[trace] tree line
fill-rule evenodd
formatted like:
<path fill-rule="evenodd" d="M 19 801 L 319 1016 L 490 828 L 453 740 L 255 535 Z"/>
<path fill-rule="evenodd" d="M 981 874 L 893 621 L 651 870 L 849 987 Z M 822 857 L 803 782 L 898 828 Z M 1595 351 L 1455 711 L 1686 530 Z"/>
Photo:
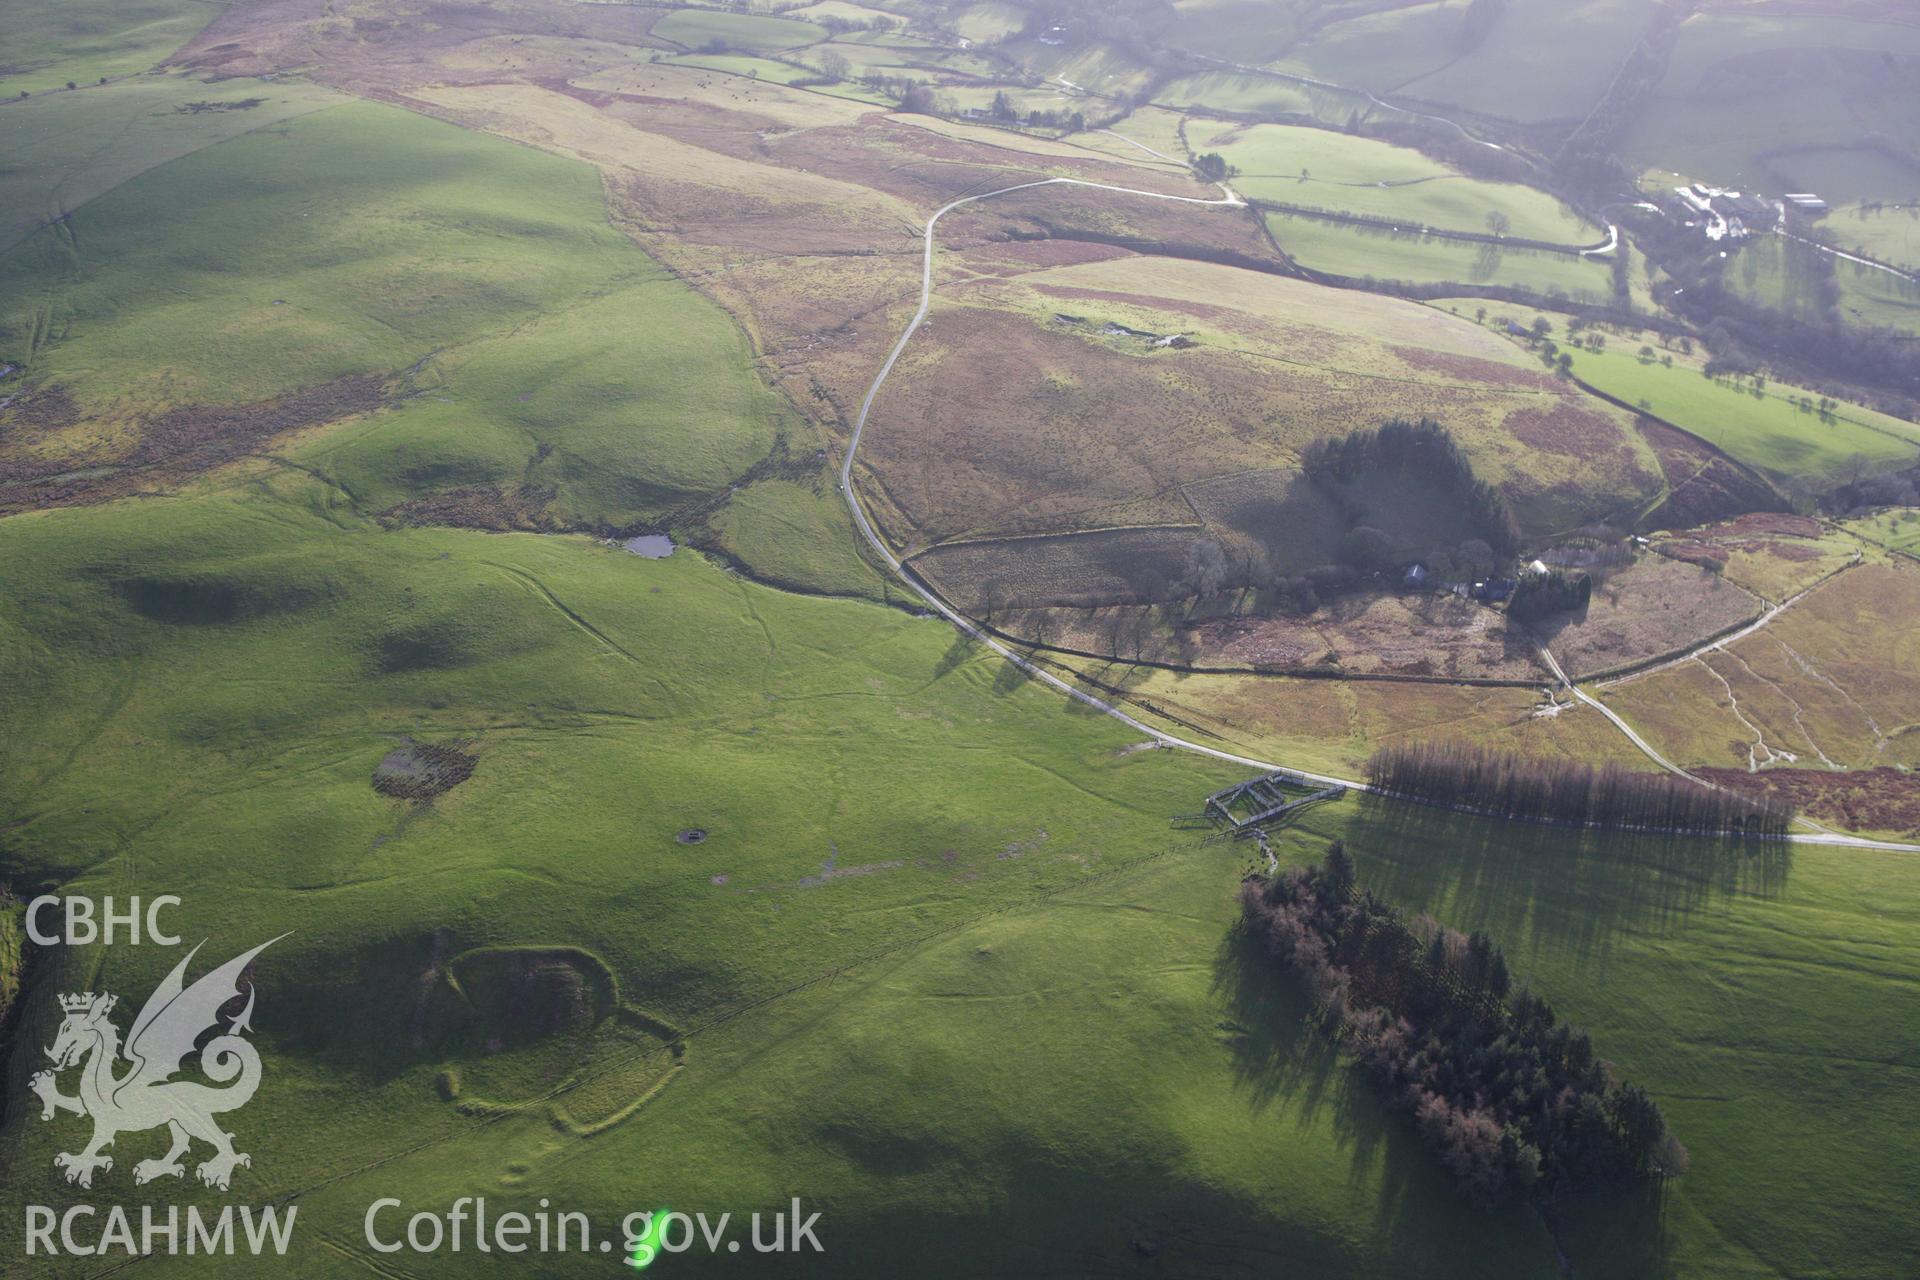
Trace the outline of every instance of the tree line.
<path fill-rule="evenodd" d="M 1414 920 L 1355 884 L 1353 860 L 1336 840 L 1320 865 L 1245 880 L 1241 890 L 1242 927 L 1267 957 L 1302 983 L 1321 1026 L 1352 1050 L 1385 1105 L 1408 1118 L 1469 1200 L 1486 1209 L 1524 1199 L 1546 1199 L 1630 1179 L 1676 1175 L 1686 1168 L 1686 1150 L 1668 1131 L 1659 1106 L 1641 1087 L 1617 1080 L 1584 1031 L 1558 1020 L 1549 1004 L 1523 987 L 1516 991 L 1504 954 L 1485 934 L 1464 935 L 1424 917 Z"/>
<path fill-rule="evenodd" d="M 1597 767 L 1570 760 L 1533 758 L 1451 740 L 1382 747 L 1367 762 L 1368 781 L 1378 790 L 1401 797 L 1517 819 L 1677 833 L 1722 834 L 1777 838 L 1786 834 L 1795 816 L 1794 808 L 1771 799 L 1745 796 L 1669 774 L 1631 771 L 1613 762 Z"/>

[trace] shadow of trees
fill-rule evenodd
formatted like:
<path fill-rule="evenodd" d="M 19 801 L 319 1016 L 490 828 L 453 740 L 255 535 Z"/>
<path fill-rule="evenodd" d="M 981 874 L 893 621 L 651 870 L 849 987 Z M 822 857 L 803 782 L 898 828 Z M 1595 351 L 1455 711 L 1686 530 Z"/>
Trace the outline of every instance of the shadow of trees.
<path fill-rule="evenodd" d="M 1793 846 L 1786 841 L 1605 831 L 1480 818 L 1362 793 L 1353 799 L 1358 812 L 1346 838 L 1363 865 L 1369 889 L 1419 910 L 1447 902 L 1447 924 L 1465 930 L 1488 928 L 1517 952 L 1521 943 L 1547 943 L 1585 959 L 1604 954 L 1619 931 L 1658 931 L 1673 927 L 1688 915 L 1735 897 L 1775 898 L 1785 891 L 1792 868 Z"/>

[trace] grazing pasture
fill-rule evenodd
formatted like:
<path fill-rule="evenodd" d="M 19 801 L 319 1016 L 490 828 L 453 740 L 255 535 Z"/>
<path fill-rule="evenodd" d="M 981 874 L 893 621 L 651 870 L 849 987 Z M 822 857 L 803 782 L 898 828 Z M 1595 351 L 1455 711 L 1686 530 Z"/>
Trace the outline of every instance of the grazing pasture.
<path fill-rule="evenodd" d="M 1338 126 L 1357 113 L 1363 116 L 1374 108 L 1363 95 L 1336 88 L 1304 83 L 1297 79 L 1254 72 L 1207 71 L 1174 78 L 1154 91 L 1154 103 L 1168 108 L 1218 112 L 1272 118 L 1299 117 Z"/>
<path fill-rule="evenodd" d="M 1890 164 L 1860 142 L 1876 134 L 1909 138 L 1920 123 L 1920 105 L 1909 90 L 1920 61 L 1920 31 L 1907 22 L 1824 13 L 1787 13 L 1751 6 L 1700 9 L 1683 22 L 1663 79 L 1641 104 L 1623 144 L 1627 157 L 1645 165 L 1675 169 L 1720 185 L 1779 188 L 1776 176 L 1821 179 L 1821 193 L 1835 204 L 1863 199 L 1909 200 L 1914 194 L 1912 169 Z"/>
<path fill-rule="evenodd" d="M 1481 115 L 1526 122 L 1578 120 L 1600 100 L 1617 68 L 1652 22 L 1658 8 L 1651 0 L 1511 0 L 1500 6 L 1481 6 L 1492 20 L 1481 26 L 1467 6 L 1443 2 L 1367 7 L 1325 23 L 1286 50 L 1270 66 L 1423 104 L 1458 107 Z"/>
<path fill-rule="evenodd" d="M 1254 200 L 1301 209 L 1389 220 L 1409 227 L 1489 234 L 1489 218 L 1505 218 L 1505 236 L 1582 247 L 1603 243 L 1605 233 L 1544 192 L 1512 183 L 1494 183 L 1471 178 L 1414 150 L 1376 140 L 1308 127 L 1277 125 L 1217 127 L 1211 122 L 1188 120 L 1188 142 L 1195 152 L 1217 151 L 1240 171 L 1234 187 Z"/>
<path fill-rule="evenodd" d="M 961 36 L 975 42 L 991 42 L 1015 34 L 1023 28 L 1028 19 L 1026 11 L 1014 4 L 993 2 L 972 4 L 960 9 L 953 19 L 954 28 Z"/>
<path fill-rule="evenodd" d="M 1613 276 L 1604 259 L 1425 235 L 1411 224 L 1397 230 L 1342 222 L 1309 215 L 1270 211 L 1264 215 L 1270 232 L 1287 255 L 1310 270 L 1355 281 L 1396 282 L 1422 286 L 1455 284 L 1507 286 L 1546 297 L 1558 294 L 1591 305 L 1603 305 L 1613 296 Z"/>
<path fill-rule="evenodd" d="M 1628 339 L 1613 337 L 1602 351 L 1573 350 L 1572 373 L 1581 381 L 1695 435 L 1791 489 L 1823 489 L 1843 480 L 1861 465 L 1877 470 L 1913 465 L 1920 450 L 1920 426 L 1855 404 L 1839 403 L 1822 412 L 1817 392 L 1767 378 L 1757 387 L 1752 380 L 1723 375 L 1707 378 L 1699 359 L 1662 351 L 1655 359 L 1640 355 Z"/>
<path fill-rule="evenodd" d="M 1820 225 L 1820 236 L 1843 249 L 1912 271 L 1920 271 L 1920 204 L 1896 204 L 1864 208 L 1858 205 L 1835 208 Z"/>
<path fill-rule="evenodd" d="M 697 51 L 745 50 L 750 52 L 787 50 L 816 43 L 827 38 L 827 31 L 815 23 L 748 13 L 686 8 L 670 10 L 650 27 L 651 35 Z"/>
<path fill-rule="evenodd" d="M 17 98 L 21 93 L 65 92 L 68 81 L 93 89 L 100 80 L 137 75 L 154 67 L 196 35 L 218 12 L 218 7 L 195 0 L 19 0 L 7 7 L 0 56 L 0 100 Z"/>
<path fill-rule="evenodd" d="M 1920 336 L 1920 281 L 1904 280 L 1863 264 L 1840 261 L 1833 266 L 1839 291 L 1839 310 L 1847 323 L 1864 327 L 1889 328 Z"/>
<path fill-rule="evenodd" d="M 499 518 L 619 526 L 725 485 L 769 450 L 785 410 L 772 394 L 722 372 L 746 361 L 746 345 L 730 321 L 607 224 L 598 176 L 583 165 L 486 138 L 388 107 L 354 103 L 308 114 L 267 135 L 250 133 L 158 167 L 0 257 L 0 289 L 39 300 L 32 311 L 0 320 L 0 358 L 25 365 L 26 393 L 5 411 L 32 434 L 0 446 L 16 484 L 87 466 L 142 468 L 203 465 L 247 449 L 271 448 L 273 435 L 383 408 L 350 429 L 304 441 L 290 451 L 373 511 L 446 490 L 528 494 L 533 511 Z M 197 197 L 209 189 L 231 193 L 213 205 Z"/>
<path fill-rule="evenodd" d="M 174 73 L 119 81 L 82 92 L 45 95 L 6 105 L 7 165 L 0 169 L 0 252 L 42 227 L 158 165 L 238 135 L 273 125 L 345 101 L 341 96 L 306 81 L 204 80 L 188 74 Z"/>

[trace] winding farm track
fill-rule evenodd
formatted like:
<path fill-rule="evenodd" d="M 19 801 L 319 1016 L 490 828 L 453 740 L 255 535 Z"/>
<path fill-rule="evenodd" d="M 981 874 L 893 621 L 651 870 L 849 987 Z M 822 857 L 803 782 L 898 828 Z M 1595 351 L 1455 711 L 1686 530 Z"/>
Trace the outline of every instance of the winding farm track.
<path fill-rule="evenodd" d="M 1283 766 L 1175 737 L 1142 722 L 1111 703 L 1052 674 L 980 628 L 909 573 L 875 529 L 857 495 L 852 476 L 857 450 L 878 392 L 930 310 L 935 233 L 939 218 L 964 205 L 1038 187 L 1064 185 L 1203 206 L 1243 208 L 1245 203 L 1222 183 L 1223 197 L 1214 199 L 1174 195 L 1059 177 L 1022 183 L 954 200 L 934 212 L 924 228 L 922 288 L 917 309 L 872 382 L 861 405 L 840 469 L 840 487 L 855 522 L 868 545 L 924 603 L 964 634 L 1001 656 L 1027 675 L 1085 705 L 1117 719 L 1164 746 L 1182 749 L 1269 773 Z M 1365 789 L 1365 784 L 1307 773 L 1313 780 Z"/>
<path fill-rule="evenodd" d="M 936 225 L 943 216 L 965 205 L 1021 191 L 1053 186 L 1064 186 L 1206 207 L 1239 209 L 1248 207 L 1225 183 L 1217 184 L 1225 194 L 1217 199 L 1183 196 L 1061 177 L 1029 181 L 956 199 L 935 210 L 923 229 L 922 283 L 917 308 L 871 383 L 862 402 L 839 470 L 839 485 L 853 519 L 865 541 L 899 579 L 932 610 L 963 634 L 1011 663 L 1024 674 L 1086 706 L 1119 721 L 1164 747 L 1178 749 L 1265 772 L 1285 770 L 1316 781 L 1360 791 L 1374 790 L 1364 781 L 1319 774 L 1219 749 L 1176 736 L 1149 725 L 1119 707 L 1053 674 L 976 625 L 907 570 L 872 524 L 856 492 L 852 474 L 858 447 L 880 390 L 929 312 L 932 296 Z M 1656 764 L 1680 776 L 1694 777 L 1664 758 L 1617 714 L 1577 687 L 1542 645 L 1541 653 L 1552 672 L 1575 698 L 1596 709 Z M 1920 845 L 1890 843 L 1824 831 L 1787 837 L 1791 842 L 1920 853 Z M 1751 632 L 1793 601 L 1787 601 L 1742 635 Z"/>

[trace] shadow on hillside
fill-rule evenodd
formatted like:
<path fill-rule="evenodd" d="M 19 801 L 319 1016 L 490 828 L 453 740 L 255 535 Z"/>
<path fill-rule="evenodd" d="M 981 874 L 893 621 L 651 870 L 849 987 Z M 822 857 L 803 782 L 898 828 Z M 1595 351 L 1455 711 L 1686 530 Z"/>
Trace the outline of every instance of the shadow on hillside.
<path fill-rule="evenodd" d="M 955 628 L 949 646 L 935 666 L 932 679 L 938 680 L 957 669 L 976 652 L 974 641 L 964 633 Z"/>
<path fill-rule="evenodd" d="M 1645 1280 L 1668 1280 L 1681 1275 L 1669 1213 L 1672 1181 L 1645 1181 L 1573 1197 L 1544 1207 L 1541 1213 L 1564 1256 L 1571 1257 L 1576 1274 L 1590 1270 Z"/>
<path fill-rule="evenodd" d="M 1696 912 L 1737 897 L 1775 898 L 1787 889 L 1794 847 L 1786 842 L 1597 831 L 1477 818 L 1364 794 L 1356 797 L 1360 814 L 1346 834 L 1367 886 L 1390 900 L 1444 913 L 1448 924 L 1464 930 L 1487 928 L 1513 951 L 1544 944 L 1588 958 L 1605 953 L 1618 932 L 1664 931 Z"/>

